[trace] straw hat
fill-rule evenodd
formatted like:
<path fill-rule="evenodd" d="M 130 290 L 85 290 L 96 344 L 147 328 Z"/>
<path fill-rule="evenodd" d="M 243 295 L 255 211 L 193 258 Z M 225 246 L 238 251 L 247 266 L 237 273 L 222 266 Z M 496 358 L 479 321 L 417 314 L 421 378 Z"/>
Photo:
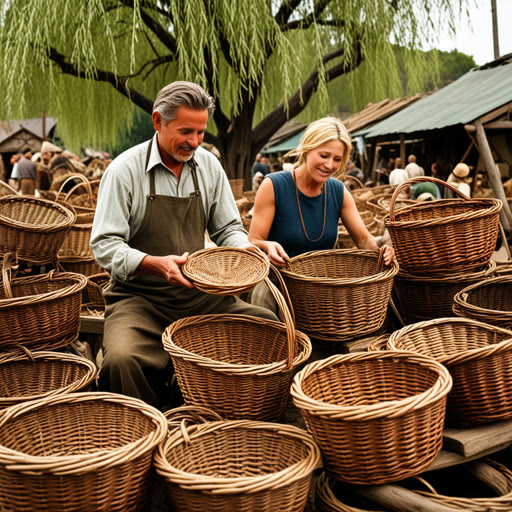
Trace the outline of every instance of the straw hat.
<path fill-rule="evenodd" d="M 470 170 L 467 164 L 463 163 L 458 163 L 455 167 L 452 172 L 453 175 L 460 179 L 462 179 L 466 178 L 469 174 Z"/>
<path fill-rule="evenodd" d="M 41 153 L 51 152 L 52 153 L 58 153 L 63 152 L 61 148 L 47 141 L 43 141 L 41 147 Z"/>

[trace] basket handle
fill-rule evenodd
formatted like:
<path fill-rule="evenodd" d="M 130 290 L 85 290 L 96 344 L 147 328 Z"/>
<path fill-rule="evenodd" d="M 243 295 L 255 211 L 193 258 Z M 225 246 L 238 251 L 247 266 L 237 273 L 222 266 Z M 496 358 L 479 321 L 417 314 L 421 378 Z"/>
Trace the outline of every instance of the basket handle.
<path fill-rule="evenodd" d="M 13 298 L 12 290 L 10 284 L 12 277 L 12 270 L 16 271 L 19 267 L 17 257 L 15 253 L 6 253 L 3 258 L 2 269 L 2 279 L 4 290 L 5 297 L 9 299 Z"/>
<path fill-rule="evenodd" d="M 66 193 L 63 200 L 66 201 L 76 189 L 82 186 L 85 186 L 92 202 L 93 198 L 93 195 L 89 180 L 84 176 L 80 174 L 73 174 L 66 179 L 61 185 L 57 194 L 58 199 L 63 190 L 65 185 L 72 180 L 78 179 L 82 182 L 72 187 L 71 190 Z"/>
<path fill-rule="evenodd" d="M 179 428 L 186 443 L 189 444 L 190 438 L 187 432 L 187 425 L 194 424 L 196 425 L 212 421 L 225 421 L 225 419 L 213 410 L 203 406 L 197 405 L 186 405 L 166 411 L 164 414 L 168 424 L 168 428 L 169 432 L 173 432 Z"/>
<path fill-rule="evenodd" d="M 295 330 L 295 326 L 293 314 L 293 310 L 289 296 L 285 285 L 279 273 L 278 278 L 282 284 L 284 293 L 287 297 L 287 300 L 276 286 L 271 281 L 268 276 L 264 280 L 275 299 L 282 313 L 287 333 L 287 369 L 291 368 L 297 351 L 297 344 Z M 289 302 L 290 307 L 287 306 Z"/>
<path fill-rule="evenodd" d="M 428 176 L 421 176 L 408 179 L 397 187 L 394 191 L 391 199 L 389 208 L 390 218 L 391 221 L 395 221 L 394 208 L 395 203 L 397 198 L 401 191 L 412 184 L 426 181 L 435 183 L 440 184 L 444 186 L 449 189 L 463 199 L 470 200 L 470 198 L 448 183 L 439 179 Z"/>
<path fill-rule="evenodd" d="M 35 359 L 32 353 L 28 348 L 23 345 L 17 345 L 17 346 L 20 350 L 24 352 L 28 359 L 29 359 L 33 362 L 35 362 Z"/>

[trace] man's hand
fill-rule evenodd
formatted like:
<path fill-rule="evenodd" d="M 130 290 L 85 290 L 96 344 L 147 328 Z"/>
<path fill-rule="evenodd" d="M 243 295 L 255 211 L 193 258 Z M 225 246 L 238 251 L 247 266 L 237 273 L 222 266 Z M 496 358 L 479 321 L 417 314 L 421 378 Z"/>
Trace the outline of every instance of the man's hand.
<path fill-rule="evenodd" d="M 182 286 L 188 288 L 194 288 L 194 285 L 182 274 L 181 267 L 187 261 L 189 253 L 187 252 L 180 256 L 174 255 L 159 257 L 147 255 L 142 261 L 137 270 L 136 274 L 145 274 L 162 275 L 170 283 L 177 286 Z"/>

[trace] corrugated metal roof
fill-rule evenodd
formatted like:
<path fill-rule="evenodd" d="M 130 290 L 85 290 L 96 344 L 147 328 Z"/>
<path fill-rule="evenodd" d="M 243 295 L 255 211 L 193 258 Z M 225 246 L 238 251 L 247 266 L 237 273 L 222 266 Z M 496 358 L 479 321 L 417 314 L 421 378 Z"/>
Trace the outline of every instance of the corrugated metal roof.
<path fill-rule="evenodd" d="M 304 129 L 294 135 L 288 139 L 274 146 L 268 147 L 262 150 L 261 149 L 261 153 L 265 154 L 281 152 L 287 152 L 297 147 L 301 138 L 305 131 L 305 127 Z"/>
<path fill-rule="evenodd" d="M 32 118 L 34 119 L 5 121 L 0 121 L 0 142 L 2 142 L 10 137 L 21 129 L 25 129 L 42 139 L 44 138 L 43 133 L 43 123 L 42 118 Z M 57 119 L 52 117 L 47 117 L 45 125 L 46 131 L 46 137 L 57 122 Z"/>
<path fill-rule="evenodd" d="M 473 69 L 455 81 L 429 96 L 418 101 L 370 128 L 351 135 L 364 135 L 366 139 L 390 134 L 409 133 L 443 128 L 456 125 L 469 123 L 507 103 L 512 101 L 512 54 L 496 61 L 499 65 L 492 67 L 488 65 Z"/>

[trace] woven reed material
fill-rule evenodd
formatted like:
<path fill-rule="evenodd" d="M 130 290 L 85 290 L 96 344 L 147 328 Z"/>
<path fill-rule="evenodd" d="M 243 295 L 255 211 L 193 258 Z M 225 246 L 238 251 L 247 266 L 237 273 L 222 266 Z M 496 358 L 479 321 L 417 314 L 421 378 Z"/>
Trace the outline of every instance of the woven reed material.
<path fill-rule="evenodd" d="M 475 319 L 490 324 L 512 329 L 512 276 L 499 276 L 482 282 L 475 283 L 466 287 L 460 291 L 454 296 L 453 311 L 456 315 Z"/>
<path fill-rule="evenodd" d="M 367 349 L 368 352 L 380 351 L 387 350 L 387 343 L 389 339 L 390 335 L 391 334 L 384 334 L 380 336 L 379 336 L 374 340 L 368 344 Z"/>
<path fill-rule="evenodd" d="M 94 258 L 57 258 L 55 264 L 58 269 L 65 272 L 69 272 L 81 274 L 87 277 L 106 272 L 99 264 L 98 264 Z"/>
<path fill-rule="evenodd" d="M 24 402 L 72 392 L 89 390 L 97 375 L 97 369 L 93 362 L 85 358 L 65 353 L 46 351 L 31 352 L 24 347 L 12 351 L 0 353 L 0 409 Z"/>
<path fill-rule="evenodd" d="M 508 275 L 512 275 L 512 261 L 509 261 L 505 262 L 497 262 L 496 265 L 496 274 L 497 276 Z"/>
<path fill-rule="evenodd" d="M 466 272 L 450 272 L 443 276 L 426 276 L 414 275 L 400 270 L 394 280 L 394 288 L 397 298 L 398 306 L 402 317 L 407 324 L 438 318 L 453 316 L 452 309 L 454 297 L 459 291 L 470 285 L 492 277 L 496 269 L 496 263 L 491 260 L 485 267 Z"/>
<path fill-rule="evenodd" d="M 9 195 L 17 195 L 17 190 L 12 187 L 6 183 L 4 181 L 0 180 L 0 197 L 1 197 Z"/>
<path fill-rule="evenodd" d="M 65 346 L 78 337 L 80 319 L 81 294 L 87 283 L 85 276 L 72 273 L 61 273 L 53 271 L 47 274 L 18 278 L 10 280 L 4 266 L 3 279 L 0 289 L 0 348 L 4 350 L 13 346 L 22 345 L 30 349 L 43 350 L 51 350 Z"/>
<path fill-rule="evenodd" d="M 452 386 L 452 380 L 447 369 L 430 357 L 405 351 L 380 351 L 336 355 L 309 364 L 295 376 L 291 389 L 294 404 L 300 409 L 308 429 L 312 433 L 322 452 L 326 472 L 339 480 L 359 484 L 380 484 L 399 480 L 420 473 L 429 466 L 441 450 L 446 404 L 446 397 Z"/>
<path fill-rule="evenodd" d="M 111 512 L 139 512 L 147 505 L 153 453 L 157 445 L 164 440 L 167 432 L 167 423 L 162 413 L 139 400 L 110 393 L 72 393 L 30 402 L 5 409 L 0 418 L 0 493 L 3 509 L 7 511 L 25 512 L 62 511 L 77 512 L 105 510 Z"/>
<path fill-rule="evenodd" d="M 411 178 L 396 188 L 391 199 L 389 216 L 385 220 L 385 224 L 389 231 L 399 264 L 401 269 L 413 274 L 446 274 L 450 272 L 461 272 L 484 266 L 488 263 L 495 249 L 499 233 L 499 213 L 503 204 L 497 199 L 469 199 L 449 184 L 431 177 Z M 461 199 L 452 199 L 423 202 L 404 207 L 395 212 L 395 203 L 398 195 L 406 186 L 423 181 L 439 183 L 454 191 Z"/>
<path fill-rule="evenodd" d="M 106 305 L 104 296 L 104 292 L 110 283 L 110 275 L 106 272 L 102 273 L 87 277 L 87 284 L 82 293 L 82 303 L 81 310 L 83 315 L 85 311 L 90 315 L 93 310 L 103 315 Z"/>
<path fill-rule="evenodd" d="M 268 258 L 264 253 L 248 251 L 243 249 L 228 247 L 215 247 L 200 250 L 190 255 L 186 262 L 182 267 L 182 272 L 198 289 L 211 294 L 234 295 L 248 291 L 268 276 L 270 265 Z"/>
<path fill-rule="evenodd" d="M 17 196 L 6 196 L 0 198 L 0 254 L 15 253 L 19 259 L 37 264 L 44 264 L 53 261 L 59 249 L 76 218 L 76 213 L 55 202 L 31 196 Z"/>
<path fill-rule="evenodd" d="M 280 270 L 289 293 L 295 314 L 297 328 L 309 335 L 319 339 L 340 341 L 358 337 L 376 331 L 383 325 L 386 315 L 394 278 L 398 271 L 398 265 L 395 259 L 388 268 L 379 259 L 379 252 L 354 249 L 313 251 L 292 258 L 285 269 Z"/>
<path fill-rule="evenodd" d="M 248 511 L 271 512 L 278 510 L 300 512 L 304 510 L 308 497 L 313 471 L 321 465 L 320 453 L 311 436 L 302 429 L 288 425 L 243 420 L 233 421 L 214 421 L 173 430 L 166 441 L 157 448 L 154 464 L 157 472 L 164 481 L 173 506 L 173 510 L 187 512 L 227 512 Z"/>
<path fill-rule="evenodd" d="M 244 184 L 244 179 L 230 179 L 229 182 L 233 195 L 235 199 L 239 199 L 243 197 L 244 191 L 243 192 Z"/>
<path fill-rule="evenodd" d="M 453 380 L 453 388 L 448 396 L 447 407 L 447 416 L 452 423 L 461 426 L 470 426 L 508 419 L 512 418 L 512 331 L 490 325 L 471 319 L 453 317 L 421 322 L 405 327 L 393 333 L 388 342 L 388 349 L 393 350 L 409 350 L 434 358 L 448 368 Z"/>

